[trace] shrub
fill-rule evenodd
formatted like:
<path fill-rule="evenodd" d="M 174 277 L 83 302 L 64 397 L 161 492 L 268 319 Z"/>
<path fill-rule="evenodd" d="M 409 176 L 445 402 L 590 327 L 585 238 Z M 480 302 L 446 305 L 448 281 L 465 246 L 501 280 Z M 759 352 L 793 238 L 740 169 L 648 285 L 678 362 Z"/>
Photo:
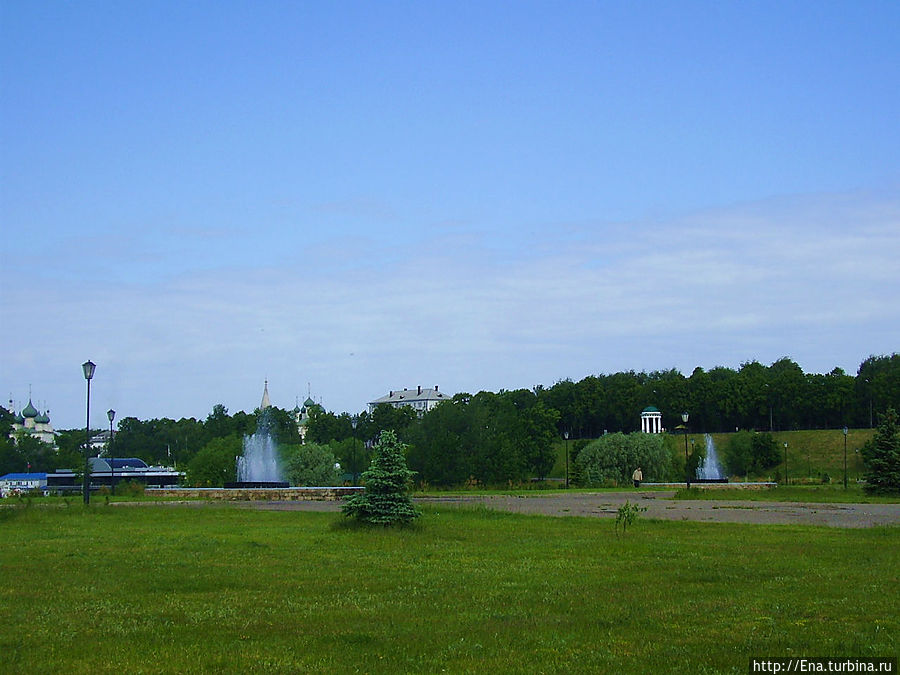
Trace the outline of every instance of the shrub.
<path fill-rule="evenodd" d="M 639 517 L 641 513 L 647 511 L 647 507 L 637 505 L 626 501 L 618 510 L 615 524 L 617 537 L 620 524 L 622 528 L 622 534 L 624 535 L 627 529 L 627 526 L 633 524 Z"/>
<path fill-rule="evenodd" d="M 285 479 L 295 486 L 330 486 L 337 485 L 341 478 L 338 470 L 335 466 L 335 458 L 328 446 L 321 445 L 314 443 L 308 443 L 304 445 L 288 446 L 283 451 Z"/>
<path fill-rule="evenodd" d="M 221 487 L 227 482 L 236 480 L 236 457 L 242 453 L 242 438 L 235 434 L 231 436 L 213 439 L 196 454 L 187 465 L 186 477 L 188 484 L 197 487 Z"/>
<path fill-rule="evenodd" d="M 613 481 L 620 484 L 628 483 L 634 468 L 641 466 L 646 481 L 658 481 L 668 479 L 672 469 L 672 458 L 663 437 L 657 434 L 635 433 L 627 435 L 620 433 L 612 433 L 604 436 L 590 443 L 579 452 L 575 461 L 576 469 L 575 474 L 579 480 L 579 484 L 588 487 L 598 487 Z"/>

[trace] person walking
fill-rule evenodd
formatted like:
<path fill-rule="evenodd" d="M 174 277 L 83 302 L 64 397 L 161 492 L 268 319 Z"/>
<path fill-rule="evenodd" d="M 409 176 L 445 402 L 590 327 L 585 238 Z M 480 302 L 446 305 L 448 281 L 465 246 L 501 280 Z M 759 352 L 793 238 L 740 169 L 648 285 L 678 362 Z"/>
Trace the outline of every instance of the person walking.
<path fill-rule="evenodd" d="M 637 467 L 634 471 L 632 477 L 635 488 L 638 488 L 643 478 L 642 472 L 640 467 Z"/>

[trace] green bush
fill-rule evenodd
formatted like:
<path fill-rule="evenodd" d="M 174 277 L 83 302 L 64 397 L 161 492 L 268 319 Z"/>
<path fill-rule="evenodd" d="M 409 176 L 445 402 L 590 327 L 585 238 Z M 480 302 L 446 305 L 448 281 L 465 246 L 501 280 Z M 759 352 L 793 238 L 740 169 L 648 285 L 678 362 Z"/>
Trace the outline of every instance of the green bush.
<path fill-rule="evenodd" d="M 621 526 L 623 535 L 626 533 L 627 527 L 635 522 L 639 518 L 641 513 L 647 511 L 647 507 L 630 503 L 630 501 L 626 501 L 625 504 L 619 507 L 615 523 L 617 537 L 620 525 Z"/>
<path fill-rule="evenodd" d="M 335 466 L 335 457 L 328 446 L 311 443 L 303 445 L 286 446 L 282 451 L 283 467 L 284 478 L 294 486 L 333 486 L 340 483 L 340 472 Z"/>
<path fill-rule="evenodd" d="M 222 487 L 225 483 L 236 480 L 236 457 L 242 453 L 243 442 L 241 436 L 235 434 L 230 436 L 213 439 L 194 456 L 189 463 L 186 470 L 188 484 L 197 487 Z"/>
<path fill-rule="evenodd" d="M 762 473 L 778 464 L 780 459 L 777 443 L 771 434 L 746 431 L 739 431 L 731 436 L 723 454 L 727 471 L 732 475 L 756 475 Z"/>
<path fill-rule="evenodd" d="M 645 481 L 651 482 L 668 480 L 672 470 L 672 456 L 662 435 L 641 433 L 624 434 L 620 433 L 612 433 L 604 436 L 590 443 L 580 451 L 575 461 L 576 469 L 575 474 L 578 478 L 580 485 L 587 487 L 600 487 L 613 481 L 617 484 L 627 484 L 635 468 L 641 466 Z"/>

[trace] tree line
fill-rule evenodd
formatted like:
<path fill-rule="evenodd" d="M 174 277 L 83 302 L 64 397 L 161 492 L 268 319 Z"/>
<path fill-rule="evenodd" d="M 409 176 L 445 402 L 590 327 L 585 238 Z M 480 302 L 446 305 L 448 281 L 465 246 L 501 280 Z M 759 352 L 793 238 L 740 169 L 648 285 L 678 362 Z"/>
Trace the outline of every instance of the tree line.
<path fill-rule="evenodd" d="M 753 360 L 736 369 L 717 367 L 707 371 L 698 367 L 687 377 L 675 369 L 648 373 L 631 371 L 605 375 L 591 375 L 577 382 L 563 380 L 546 389 L 536 387 L 537 398 L 547 406 L 560 412 L 559 431 L 568 430 L 577 438 L 595 438 L 607 432 L 640 430 L 640 410 L 652 404 L 662 412 L 664 425 L 670 429 L 681 424 L 681 412 L 689 412 L 689 429 L 699 432 L 724 432 L 746 429 L 773 431 L 851 427 L 861 428 L 874 426 L 880 413 L 897 406 L 900 395 L 900 353 L 889 356 L 871 356 L 860 365 L 857 375 L 852 377 L 837 367 L 827 374 L 805 373 L 796 362 L 784 357 L 767 367 Z"/>
<path fill-rule="evenodd" d="M 664 425 L 670 430 L 681 424 L 681 412 L 688 412 L 691 432 L 721 432 L 742 429 L 757 431 L 874 426 L 880 413 L 892 407 L 900 409 L 900 354 L 868 357 L 853 377 L 836 368 L 826 375 L 804 373 L 797 363 L 785 358 L 766 366 L 752 360 L 735 369 L 719 367 L 706 371 L 698 367 L 687 377 L 676 370 L 591 375 L 577 382 L 565 379 L 549 387 L 458 394 L 420 418 L 412 408 L 383 405 L 358 415 L 331 412 L 314 405 L 306 429 L 306 444 L 319 449 L 314 460 L 297 452 L 302 440 L 292 411 L 273 407 L 274 431 L 279 445 L 288 449 L 294 466 L 325 466 L 332 455 L 352 481 L 368 466 L 371 445 L 383 430 L 393 431 L 408 448 L 408 462 L 420 481 L 436 485 L 456 485 L 471 481 L 488 485 L 548 476 L 556 457 L 554 446 L 566 432 L 573 441 L 640 430 L 640 411 L 652 404 L 662 412 Z M 230 412 L 218 403 L 205 419 L 121 419 L 111 452 L 120 457 L 138 457 L 151 464 L 165 464 L 191 470 L 198 482 L 219 483 L 234 470 L 234 457 L 240 453 L 242 438 L 256 431 L 257 413 Z M 77 467 L 85 436 L 83 429 L 59 432 L 56 451 L 29 437 L 8 438 L 0 450 L 0 474 L 12 471 L 44 471 Z M 11 431 L 13 416 L 0 407 L 0 423 Z"/>

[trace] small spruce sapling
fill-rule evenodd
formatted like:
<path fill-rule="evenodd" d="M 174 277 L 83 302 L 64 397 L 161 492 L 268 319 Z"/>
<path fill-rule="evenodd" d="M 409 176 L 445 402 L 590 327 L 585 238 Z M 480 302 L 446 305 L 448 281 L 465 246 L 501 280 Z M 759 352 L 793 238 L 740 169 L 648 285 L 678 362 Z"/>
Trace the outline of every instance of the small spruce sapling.
<path fill-rule="evenodd" d="M 365 492 L 348 498 L 342 509 L 344 515 L 355 518 L 362 522 L 387 526 L 397 524 L 406 524 L 419 517 L 420 513 L 413 505 L 408 491 L 414 472 L 408 469 L 404 452 L 404 446 L 392 431 L 383 431 L 375 447 L 371 464 L 361 477 L 365 487 Z"/>

